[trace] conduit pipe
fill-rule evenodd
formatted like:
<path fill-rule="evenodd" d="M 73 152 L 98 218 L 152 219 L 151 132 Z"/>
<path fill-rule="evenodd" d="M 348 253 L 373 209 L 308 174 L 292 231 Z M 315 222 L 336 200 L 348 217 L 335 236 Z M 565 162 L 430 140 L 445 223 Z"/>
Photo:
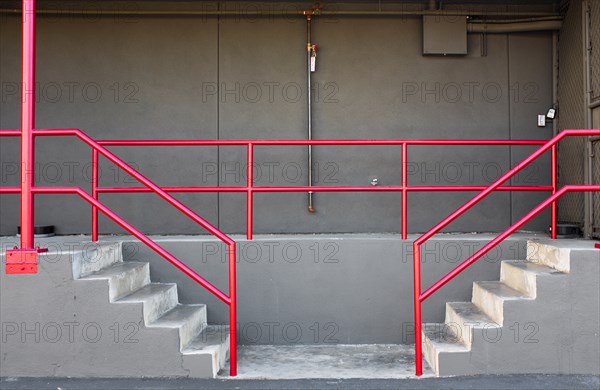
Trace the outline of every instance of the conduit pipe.
<path fill-rule="evenodd" d="M 154 10 L 136 9 L 126 10 L 122 9 L 118 10 L 90 8 L 91 9 L 39 9 L 35 12 L 40 15 L 55 15 L 59 16 L 80 15 L 109 16 L 113 15 L 132 16 L 272 16 L 306 15 L 306 11 L 285 9 L 277 10 L 256 10 L 248 9 L 226 10 L 207 10 L 203 9 L 177 10 Z M 430 15 L 453 16 L 513 17 L 517 15 L 535 17 L 559 17 L 560 15 L 554 12 L 534 11 L 505 11 L 467 10 L 352 10 L 320 10 L 314 13 L 324 16 L 417 16 Z M 14 8 L 0 8 L 0 14 L 20 14 L 22 10 Z"/>
<path fill-rule="evenodd" d="M 312 79 L 311 74 L 313 70 L 312 67 L 312 56 L 316 54 L 316 45 L 312 45 L 311 29 L 312 31 L 312 16 L 319 10 L 312 10 L 304 12 L 307 22 L 307 44 L 306 48 L 307 52 L 307 139 L 312 141 L 312 96 L 311 89 Z M 308 145 L 307 171 L 308 173 L 308 186 L 312 188 L 313 182 L 312 146 L 313 145 Z M 308 213 L 314 213 L 315 211 L 313 201 L 314 191 L 308 191 Z"/>
<path fill-rule="evenodd" d="M 560 30 L 562 24 L 562 20 L 556 19 L 554 20 L 547 20 L 515 22 L 499 22 L 493 23 L 487 22 L 483 23 L 477 22 L 469 22 L 467 26 L 467 31 L 470 33 L 513 33 L 520 32 L 543 31 L 551 31 Z"/>

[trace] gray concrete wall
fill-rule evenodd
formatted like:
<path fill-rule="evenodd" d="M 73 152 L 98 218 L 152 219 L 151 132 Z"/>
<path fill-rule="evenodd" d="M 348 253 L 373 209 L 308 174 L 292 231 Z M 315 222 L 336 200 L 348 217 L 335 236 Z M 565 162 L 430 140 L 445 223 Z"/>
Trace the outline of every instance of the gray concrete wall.
<path fill-rule="evenodd" d="M 37 127 L 78 127 L 98 139 L 159 138 L 209 139 L 301 139 L 306 137 L 305 76 L 305 22 L 302 18 L 256 17 L 189 18 L 145 17 L 122 18 L 85 16 L 40 16 L 38 27 L 38 80 L 40 87 Z M 462 57 L 421 56 L 421 19 L 405 18 L 318 18 L 314 24 L 314 40 L 320 47 L 314 78 L 314 138 L 442 138 L 547 139 L 552 130 L 536 128 L 536 115 L 551 106 L 551 34 L 535 33 L 488 35 L 485 52 L 480 35 L 469 35 L 469 55 Z M 306 194 L 256 194 L 255 199 L 255 229 L 260 233 L 331 232 L 398 232 L 400 223 L 400 198 L 398 194 L 334 194 L 316 194 L 316 214 L 306 212 Z M 160 185 L 245 185 L 245 153 L 243 148 L 138 149 L 112 148 Z M 409 184 L 452 184 L 479 185 L 489 183 L 533 149 L 526 147 L 431 148 L 419 147 L 410 150 Z M 316 183 L 367 185 L 374 176 L 383 185 L 400 184 L 400 151 L 396 148 L 315 148 Z M 72 139 L 38 139 L 39 185 L 80 185 L 89 190 L 90 151 Z M 148 234 L 196 234 L 199 229 L 153 195 L 105 195 L 100 198 Z M 1 128 L 19 128 L 20 19 L 2 14 L 0 28 Z M 493 195 L 447 229 L 454 231 L 500 231 L 538 203 L 543 194 L 501 194 Z M 307 176 L 304 148 L 256 148 L 257 185 L 305 184 Z M 244 194 L 219 194 L 180 194 L 176 196 L 228 234 L 244 231 Z M 38 196 L 35 223 L 56 225 L 60 234 L 90 232 L 89 206 L 71 196 Z M 409 197 L 409 231 L 425 231 L 474 194 L 413 193 Z M 2 185 L 17 185 L 18 140 L 1 139 Z M 0 234 L 15 234 L 18 221 L 18 200 L 16 195 L 0 196 Z M 544 157 L 512 183 L 549 184 L 549 160 Z M 102 185 L 130 185 L 130 181 L 108 164 L 101 165 Z M 527 227 L 532 230 L 546 230 L 549 215 L 542 215 Z M 119 228 L 102 217 L 100 228 L 102 233 L 120 232 Z"/>
<path fill-rule="evenodd" d="M 413 304 L 412 242 L 400 240 L 393 235 L 346 235 L 330 236 L 296 235 L 285 236 L 258 236 L 252 243 L 239 239 L 237 264 L 239 340 L 240 344 L 335 344 L 392 343 L 409 344 L 414 342 Z M 2 321 L 14 323 L 31 322 L 33 317 L 43 326 L 45 321 L 62 322 L 74 317 L 87 322 L 89 302 L 97 302 L 99 291 L 77 287 L 73 299 L 63 297 L 72 282 L 63 274 L 70 270 L 70 262 L 55 254 L 68 249 L 89 250 L 95 247 L 82 237 L 66 236 L 38 240 L 40 246 L 49 248 L 50 254 L 41 256 L 40 275 L 10 277 L 0 270 L 2 293 Z M 446 301 L 470 301 L 473 280 L 499 280 L 501 259 L 524 259 L 526 239 L 532 235 L 514 235 L 428 299 L 423 306 L 423 322 L 443 322 Z M 228 324 L 228 307 L 147 247 L 125 237 L 124 252 L 125 260 L 150 262 L 151 281 L 177 283 L 180 303 L 207 303 L 209 323 Z M 204 238 L 176 237 L 154 237 L 158 243 L 223 291 L 228 292 L 226 253 L 217 241 Z M 425 289 L 490 240 L 492 236 L 442 235 L 426 243 L 422 252 L 422 282 Z M 15 239 L 3 238 L 0 242 L 2 252 L 18 243 Z M 27 294 L 17 294 L 26 286 Z M 123 237 L 114 237 L 107 240 L 123 240 Z M 45 283 L 34 283 L 42 277 Z M 75 287 L 86 282 L 76 281 Z"/>

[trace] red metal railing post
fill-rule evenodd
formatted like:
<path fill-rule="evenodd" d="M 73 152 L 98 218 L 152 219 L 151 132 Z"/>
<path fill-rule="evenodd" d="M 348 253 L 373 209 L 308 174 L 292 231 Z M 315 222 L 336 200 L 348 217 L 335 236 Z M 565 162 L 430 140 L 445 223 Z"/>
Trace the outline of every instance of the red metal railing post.
<path fill-rule="evenodd" d="M 402 239 L 405 240 L 407 239 L 407 202 L 407 185 L 408 187 L 407 178 L 407 166 L 408 156 L 407 152 L 408 146 L 405 141 L 402 145 L 402 171 L 401 173 L 402 177 L 401 181 L 402 187 L 402 196 L 401 227 L 401 231 Z"/>
<path fill-rule="evenodd" d="M 96 149 L 92 149 L 92 197 L 98 201 L 98 153 Z M 96 206 L 92 204 L 92 241 L 98 241 L 98 210 Z"/>
<path fill-rule="evenodd" d="M 553 144 L 551 151 L 551 165 L 552 195 L 556 194 L 557 188 L 557 144 Z M 557 232 L 557 203 L 555 200 L 551 205 L 551 238 L 556 240 Z"/>
<path fill-rule="evenodd" d="M 38 270 L 38 253 L 47 251 L 46 249 L 34 248 L 34 194 L 32 190 L 35 183 L 34 134 L 35 118 L 35 0 L 23 0 L 22 5 L 22 85 L 20 147 L 21 154 L 20 195 L 20 249 L 6 250 L 6 274 L 35 274 Z"/>
<path fill-rule="evenodd" d="M 235 243 L 228 245 L 229 255 L 229 304 L 230 326 L 229 332 L 230 336 L 230 376 L 237 376 L 237 305 L 236 282 L 236 248 Z"/>
<path fill-rule="evenodd" d="M 413 251 L 414 261 L 413 265 L 414 287 L 414 313 L 415 357 L 415 371 L 417 376 L 422 375 L 422 331 L 421 308 L 421 277 L 420 264 L 421 260 L 420 251 L 420 245 L 413 242 Z"/>
<path fill-rule="evenodd" d="M 34 241 L 33 227 L 34 223 L 34 209 L 32 188 L 35 179 L 34 168 L 34 142 L 33 129 L 35 125 L 35 12 L 35 0 L 24 0 L 22 11 L 22 87 L 21 114 L 21 202 L 20 206 L 21 232 L 21 249 L 34 249 Z"/>
<path fill-rule="evenodd" d="M 246 201 L 247 205 L 247 231 L 246 235 L 248 240 L 252 240 L 253 230 L 253 144 L 248 142 L 247 151 L 247 180 L 246 193 L 247 197 Z"/>

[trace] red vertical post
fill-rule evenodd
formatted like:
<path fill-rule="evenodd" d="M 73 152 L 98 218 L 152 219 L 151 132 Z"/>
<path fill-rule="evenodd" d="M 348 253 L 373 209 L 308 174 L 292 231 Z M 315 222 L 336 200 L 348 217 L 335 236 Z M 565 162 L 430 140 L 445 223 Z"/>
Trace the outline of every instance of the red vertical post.
<path fill-rule="evenodd" d="M 35 99 L 35 0 L 24 0 L 22 12 L 22 89 L 21 112 L 21 201 L 20 207 L 21 231 L 21 249 L 34 249 L 34 235 L 33 231 L 34 219 L 34 212 L 32 187 L 34 183 L 34 136 L 33 138 Z"/>
<path fill-rule="evenodd" d="M 408 145 L 405 141 L 402 145 L 402 181 L 402 200 L 401 231 L 402 239 L 405 240 L 407 239 L 407 177 L 407 149 Z"/>
<path fill-rule="evenodd" d="M 35 0 L 23 0 L 22 5 L 22 89 L 21 112 L 21 176 L 20 191 L 21 195 L 20 202 L 20 249 L 6 250 L 6 274 L 35 274 L 38 270 L 38 253 L 46 250 L 34 248 L 34 197 L 32 189 L 35 183 L 34 138 L 33 130 L 35 125 L 35 6 Z"/>
<path fill-rule="evenodd" d="M 413 266 L 414 288 L 414 318 L 415 340 L 415 374 L 418 376 L 422 375 L 422 330 L 421 307 L 421 279 L 420 262 L 421 264 L 420 255 L 420 244 L 413 244 L 413 258 L 414 262 Z"/>
<path fill-rule="evenodd" d="M 234 243 L 228 245 L 229 257 L 229 296 L 230 300 L 229 304 L 230 326 L 229 333 L 230 331 L 230 376 L 237 376 L 237 305 L 236 282 L 236 247 Z"/>
<path fill-rule="evenodd" d="M 94 147 L 92 150 L 92 197 L 98 201 L 98 152 Z M 92 208 L 92 241 L 98 241 L 98 211 L 97 207 L 93 205 Z"/>
<path fill-rule="evenodd" d="M 247 240 L 252 240 L 253 228 L 252 224 L 253 222 L 253 144 L 248 142 L 247 153 L 247 184 L 246 188 L 247 200 Z"/>
<path fill-rule="evenodd" d="M 557 188 L 557 144 L 553 144 L 551 151 L 551 165 L 552 195 L 556 194 Z M 553 201 L 551 205 L 551 238 L 556 240 L 557 232 L 557 202 Z"/>

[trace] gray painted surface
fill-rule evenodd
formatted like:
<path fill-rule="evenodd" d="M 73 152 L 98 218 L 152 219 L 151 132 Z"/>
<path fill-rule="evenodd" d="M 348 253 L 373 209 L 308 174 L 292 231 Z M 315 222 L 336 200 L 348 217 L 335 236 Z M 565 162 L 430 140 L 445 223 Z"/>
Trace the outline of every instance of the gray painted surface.
<path fill-rule="evenodd" d="M 396 235 L 346 235 L 334 236 L 292 235 L 286 236 L 257 236 L 254 242 L 238 241 L 238 303 L 239 343 L 244 344 L 326 344 L 413 343 L 412 242 L 399 240 Z M 496 280 L 499 274 L 500 260 L 525 258 L 525 239 L 532 235 L 516 235 L 473 266 L 424 304 L 424 320 L 428 322 L 442 322 L 447 300 L 466 300 L 470 298 L 472 282 L 476 280 Z M 184 304 L 203 303 L 207 305 L 209 322 L 216 324 L 228 324 L 227 307 L 166 261 L 139 243 L 125 239 L 123 247 L 125 260 L 149 262 L 152 282 L 177 283 L 179 301 Z M 191 237 L 153 237 L 157 242 L 223 291 L 228 292 L 227 265 L 222 248 L 215 240 Z M 427 286 L 443 276 L 461 260 L 491 239 L 490 235 L 441 235 L 426 244 L 423 250 L 422 286 Z M 39 239 L 40 245 L 49 247 L 51 251 L 70 246 L 80 247 L 86 239 L 80 236 Z M 3 310 L 13 313 L 13 301 L 2 296 Z M 15 239 L 3 238 L 2 243 L 3 250 L 17 244 Z M 9 277 L 4 285 L 7 290 L 12 283 L 22 283 L 23 279 Z M 112 240 L 123 240 L 122 236 Z"/>
<path fill-rule="evenodd" d="M 558 390 L 585 389 L 596 390 L 600 384 L 600 377 L 589 375 L 481 375 L 483 376 L 465 377 L 410 379 L 376 379 L 372 380 L 358 379 L 341 380 L 321 379 L 281 380 L 208 380 L 186 379 L 116 379 L 34 378 L 12 378 L 0 379 L 0 385 L 7 390 L 54 390 L 58 387 L 65 388 L 84 388 L 90 390 L 103 390 L 107 388 L 124 388 L 138 390 L 153 388 L 180 390 L 205 389 L 247 389 L 266 390 L 299 389 L 324 390 L 329 389 L 360 390 L 368 389 L 377 390 L 416 390 L 469 388 L 485 390 L 512 389 L 535 390 L 545 390 L 549 388 Z"/>
<path fill-rule="evenodd" d="M 156 138 L 214 139 L 305 138 L 305 22 L 301 19 L 278 18 L 96 18 L 88 17 L 40 17 L 38 28 L 38 80 L 41 91 L 37 112 L 37 127 L 77 127 L 99 139 Z M 314 133 L 316 138 L 452 138 L 545 139 L 551 135 L 550 128 L 535 128 L 535 117 L 551 105 L 551 34 L 544 33 L 487 35 L 487 53 L 482 55 L 480 35 L 469 35 L 467 57 L 422 56 L 421 19 L 406 17 L 401 18 L 321 18 L 314 22 L 314 40 L 320 47 L 314 79 Z M 256 194 L 255 199 L 255 227 L 257 233 L 330 232 L 397 232 L 400 224 L 400 198 L 398 194 L 335 194 L 316 194 L 317 214 L 309 215 L 306 210 L 306 194 Z M 245 185 L 245 151 L 241 148 L 218 148 L 138 149 L 112 148 L 160 185 Z M 524 156 L 523 147 L 434 148 L 416 147 L 410 150 L 409 184 L 486 184 Z M 314 148 L 318 184 L 367 184 L 376 176 L 382 185 L 400 183 L 400 153 L 398 148 L 326 148 Z M 41 174 L 39 185 L 80 185 L 89 190 L 90 151 L 71 139 L 39 139 L 37 153 Z M 145 232 L 153 234 L 196 233 L 199 229 L 153 195 L 105 195 L 100 198 Z M 0 112 L 0 128 L 19 128 L 19 96 L 10 89 L 20 84 L 19 18 L 2 14 L 0 22 L 0 80 L 3 90 Z M 454 231 L 499 231 L 539 201 L 541 194 L 502 194 L 495 194 L 447 229 Z M 305 148 L 256 148 L 257 185 L 306 183 Z M 178 194 L 178 198 L 227 233 L 243 232 L 245 204 L 243 194 Z M 89 206 L 71 196 L 37 196 L 37 224 L 54 224 L 62 234 L 90 232 Z M 411 193 L 409 197 L 409 231 L 425 231 L 473 194 Z M 2 159 L 2 185 L 17 185 L 18 141 L 3 138 L 0 143 Z M 15 195 L 0 196 L 0 234 L 15 234 L 18 218 L 18 201 Z M 527 175 L 528 184 L 548 184 L 549 159 L 541 159 Z M 107 164 L 102 164 L 102 185 L 132 185 Z M 545 214 L 528 226 L 532 230 L 546 230 L 549 221 Z M 103 233 L 120 232 L 116 226 L 102 217 L 100 228 Z"/>
<path fill-rule="evenodd" d="M 0 376 L 119 377 L 215 377 L 227 357 L 228 333 L 219 327 L 207 327 L 206 305 L 182 305 L 178 303 L 176 284 L 150 283 L 148 263 L 123 261 L 121 241 L 98 244 L 80 242 L 76 245 L 53 250 L 39 255 L 39 273 L 31 275 L 1 275 L 2 361 Z"/>
<path fill-rule="evenodd" d="M 528 242 L 527 261 L 502 261 L 500 281 L 477 282 L 473 284 L 473 302 L 449 302 L 446 307 L 445 324 L 428 324 L 424 326 L 424 356 L 438 376 L 516 373 L 529 373 L 600 374 L 600 299 L 599 294 L 600 254 L 591 241 L 577 240 L 534 240 Z"/>
<path fill-rule="evenodd" d="M 411 346 L 386 346 L 381 344 L 410 344 L 412 335 L 410 265 L 406 263 L 401 246 L 389 236 L 340 236 L 329 242 L 339 249 L 330 263 L 306 254 L 305 250 L 328 243 L 314 237 L 258 237 L 255 248 L 264 246 L 275 248 L 273 258 L 255 262 L 241 242 L 238 273 L 239 323 L 240 344 L 288 344 L 284 347 L 251 345 L 241 353 L 248 366 L 240 372 L 247 377 L 297 378 L 309 376 L 293 363 L 300 353 L 314 354 L 332 369 L 321 374 L 330 377 L 388 377 L 404 377 L 411 374 Z M 156 261 L 122 236 L 109 239 L 99 248 L 81 236 L 40 239 L 38 243 L 51 251 L 40 256 L 40 273 L 36 275 L 6 275 L 0 271 L 3 364 L 0 376 L 72 376 L 76 377 L 209 376 L 201 362 L 189 360 L 182 337 L 190 338 L 191 325 L 178 329 L 162 304 L 131 305 L 136 293 L 119 298 L 138 284 L 148 283 L 147 272 L 134 262 L 126 261 L 123 266 L 137 269 L 144 278 L 117 278 L 108 283 L 96 271 L 119 265 L 121 253 L 112 249 L 124 245 L 126 259 L 142 256 L 151 263 L 153 283 L 165 278 L 175 281 Z M 471 342 L 471 360 L 448 351 L 439 372 L 443 375 L 487 373 L 598 373 L 598 296 L 598 253 L 589 242 L 558 241 L 551 244 L 530 244 L 526 255 L 524 235 L 516 235 L 489 257 L 481 260 L 427 301 L 424 306 L 423 322 L 433 322 L 443 318 L 443 304 L 469 299 L 471 282 L 478 280 L 497 280 L 502 263 L 501 281 L 527 295 L 486 310 L 494 326 L 485 328 L 482 336 L 475 332 Z M 454 265 L 451 253 L 459 248 L 478 248 L 486 237 L 439 236 L 424 248 L 422 267 L 424 286 L 429 285 Z M 221 264 L 214 241 L 172 237 L 158 241 L 167 248 L 174 243 L 189 251 L 187 243 L 198 244 L 193 253 L 203 264 L 190 261 L 191 265 L 219 287 L 224 288 L 213 273 Z M 553 271 L 524 280 L 519 273 L 507 270 L 504 258 L 521 259 L 510 264 L 525 264 L 523 257 Z M 374 368 L 383 367 L 379 373 L 348 371 L 354 359 L 342 357 L 352 348 L 359 348 L 361 356 L 372 356 Z M 184 294 L 192 292 L 195 302 L 208 302 L 211 321 L 219 322 L 220 307 L 179 280 L 179 300 L 186 304 Z M 292 254 L 277 256 L 278 247 L 267 242 L 304 250 L 301 256 L 291 262 Z M 486 298 L 474 288 L 473 300 L 480 308 Z M 257 361 L 270 354 L 277 354 L 267 367 Z M 2 248 L 13 246 L 14 240 L 2 239 Z M 368 347 L 341 345 L 366 343 L 381 345 Z M 266 333 L 266 339 L 253 338 L 257 331 Z M 390 256 L 381 249 L 382 245 L 398 254 Z M 478 282 L 477 286 L 491 285 L 499 282 Z M 262 280 L 256 280 L 252 272 L 263 274 Z M 398 363 L 397 370 L 392 369 L 390 359 Z M 89 274 L 73 281 L 73 275 Z M 298 269 L 304 261 L 312 265 Z M 286 372 L 272 371 L 273 365 Z M 370 262 L 384 262 L 374 267 Z"/>

